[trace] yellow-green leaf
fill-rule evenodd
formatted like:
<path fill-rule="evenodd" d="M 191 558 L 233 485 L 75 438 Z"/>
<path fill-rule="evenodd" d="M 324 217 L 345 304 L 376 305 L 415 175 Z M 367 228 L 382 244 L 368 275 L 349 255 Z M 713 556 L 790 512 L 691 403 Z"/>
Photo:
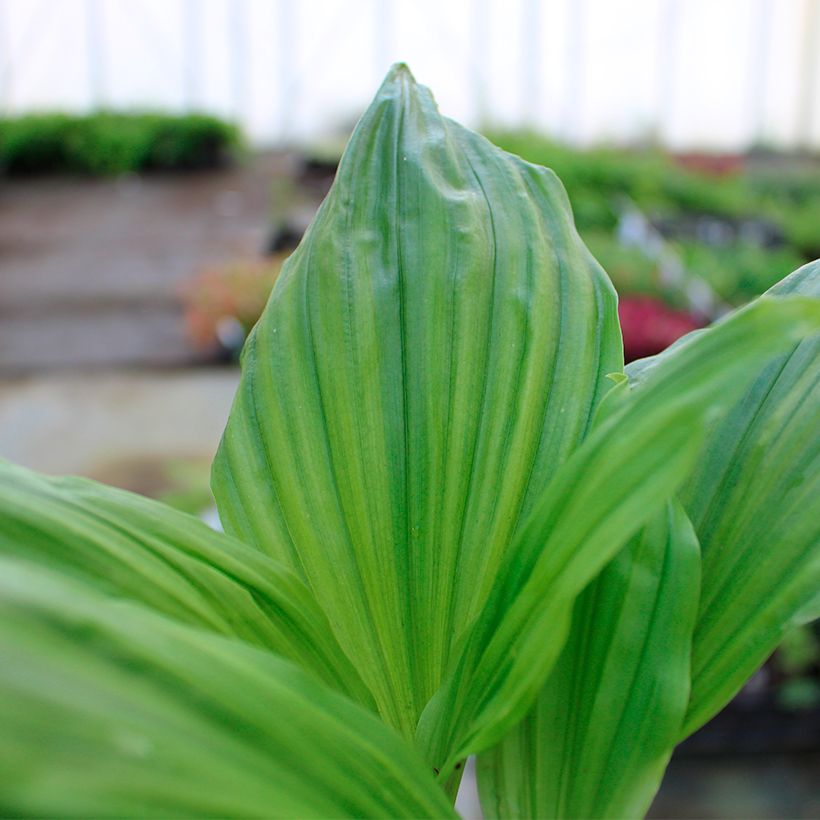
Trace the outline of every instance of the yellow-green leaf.
<path fill-rule="evenodd" d="M 247 817 L 270 818 L 389 817 L 452 817 L 452 808 L 419 757 L 373 715 L 285 661 L 262 649 L 172 620 L 132 602 L 107 599 L 82 581 L 67 579 L 19 558 L 0 557 L 0 799 L 2 816 L 95 817 Z"/>
<path fill-rule="evenodd" d="M 85 580 L 109 596 L 135 600 L 181 621 L 264 647 L 295 661 L 322 680 L 364 704 L 372 706 L 372 698 L 354 668 L 333 637 L 321 608 L 303 583 L 290 570 L 230 537 L 215 532 L 193 517 L 137 495 L 78 478 L 49 478 L 0 460 L 0 555 L 16 556 Z"/>
<path fill-rule="evenodd" d="M 795 298 L 762 300 L 675 349 L 663 366 L 653 369 L 607 416 L 556 472 L 507 552 L 491 594 L 440 689 L 426 709 L 419 726 L 419 742 L 432 764 L 447 776 L 463 756 L 491 747 L 524 715 L 547 676 L 565 640 L 575 597 L 688 476 L 700 451 L 707 422 L 730 407 L 758 371 L 762 359 L 775 356 L 801 338 L 820 329 L 820 301 Z"/>
<path fill-rule="evenodd" d="M 394 67 L 351 138 L 332 189 L 297 251 L 286 263 L 266 310 L 244 349 L 242 381 L 214 467 L 213 487 L 225 529 L 295 568 L 325 608 L 336 635 L 371 688 L 383 718 L 411 737 L 421 711 L 438 686 L 460 636 L 480 610 L 509 542 L 542 487 L 584 435 L 607 373 L 623 367 L 614 289 L 577 236 L 563 187 L 552 172 L 526 163 L 440 115 L 428 90 L 415 84 L 406 67 Z"/>

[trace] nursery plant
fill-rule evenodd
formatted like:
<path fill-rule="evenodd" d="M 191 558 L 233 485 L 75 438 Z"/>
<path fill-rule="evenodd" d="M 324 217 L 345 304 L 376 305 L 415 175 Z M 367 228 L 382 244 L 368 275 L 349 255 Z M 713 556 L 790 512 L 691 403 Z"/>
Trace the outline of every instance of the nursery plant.
<path fill-rule="evenodd" d="M 119 112 L 103 110 L 87 114 L 37 113 L 13 117 L 0 117 L 0 175 L 23 176 L 50 174 L 72 174 L 104 176 L 141 172 L 213 168 L 224 164 L 240 151 L 241 141 L 239 130 L 233 125 L 213 116 L 195 113 L 175 115 L 152 112 Z"/>
<path fill-rule="evenodd" d="M 761 294 L 789 271 L 820 254 L 820 164 L 810 159 L 767 157 L 758 151 L 745 157 L 713 158 L 710 174 L 691 166 L 695 157 L 674 159 L 650 147 L 637 151 L 599 147 L 581 149 L 557 143 L 534 131 L 491 130 L 487 134 L 496 144 L 531 161 L 552 167 L 559 175 L 568 192 L 579 232 L 621 291 L 657 295 L 674 306 L 680 295 L 658 274 L 651 258 L 634 246 L 625 247 L 616 235 L 616 226 L 627 202 L 641 211 L 660 229 L 690 276 L 705 280 L 719 298 L 735 306 Z"/>
<path fill-rule="evenodd" d="M 783 633 L 820 610 L 820 263 L 804 266 L 750 305 L 624 371 L 615 291 L 575 231 L 566 195 L 555 174 L 504 152 L 437 112 L 432 96 L 400 65 L 393 68 L 350 140 L 332 189 L 297 251 L 289 258 L 243 353 L 241 382 L 213 468 L 212 486 L 226 535 L 155 502 L 88 481 L 48 478 L 9 464 L 0 467 L 0 721 L 0 803 L 5 814 L 106 816 L 449 817 L 465 759 L 477 753 L 482 804 L 488 817 L 641 816 L 648 807 L 673 747 L 721 708 L 774 649 Z"/>

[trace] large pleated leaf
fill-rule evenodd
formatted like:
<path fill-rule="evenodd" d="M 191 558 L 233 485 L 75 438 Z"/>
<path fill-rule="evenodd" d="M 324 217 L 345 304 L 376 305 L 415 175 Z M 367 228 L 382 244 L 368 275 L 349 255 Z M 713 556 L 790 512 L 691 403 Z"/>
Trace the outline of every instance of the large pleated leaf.
<path fill-rule="evenodd" d="M 339 639 L 371 687 L 383 718 L 410 737 L 426 702 L 439 685 L 457 638 L 479 611 L 509 541 L 539 491 L 585 433 L 607 373 L 623 368 L 614 291 L 576 234 L 565 193 L 554 174 L 498 150 L 481 137 L 440 116 L 430 94 L 399 65 L 390 74 L 351 138 L 331 191 L 296 253 L 287 261 L 264 314 L 245 347 L 241 386 L 214 466 L 213 487 L 225 528 L 293 567 L 307 581 L 324 607 Z"/>
<path fill-rule="evenodd" d="M 480 757 L 478 772 L 482 803 L 486 817 L 623 818 L 643 816 L 656 791 L 679 735 L 689 696 L 692 634 L 699 596 L 700 557 L 692 526 L 676 501 L 637 534 L 577 599 L 567 642 L 529 714 L 498 745 Z"/>
<path fill-rule="evenodd" d="M 725 417 L 711 428 L 696 470 L 679 494 L 701 542 L 703 557 L 703 587 L 693 649 L 693 689 L 684 735 L 691 733 L 719 710 L 775 648 L 787 629 L 807 611 L 820 589 L 820 334 L 795 344 L 774 360 L 761 360 L 756 380 Z M 793 273 L 758 301 L 794 294 L 820 297 L 820 262 L 814 262 Z M 671 353 L 640 362 L 626 369 L 636 383 L 667 367 Z M 705 337 L 715 332 L 712 328 L 700 334 Z"/>
<path fill-rule="evenodd" d="M 78 478 L 49 478 L 5 462 L 0 462 L 0 554 L 20 557 L 83 579 L 111 597 L 132 599 L 189 624 L 265 647 L 297 662 L 330 685 L 366 704 L 373 704 L 368 691 L 333 636 L 323 612 L 307 588 L 290 570 L 230 537 L 215 532 L 196 519 L 136 495 Z"/>
<path fill-rule="evenodd" d="M 779 354 L 801 337 L 820 329 L 820 302 L 814 299 L 769 299 L 742 311 L 679 348 L 668 359 L 666 366 L 649 374 L 589 436 L 555 474 L 507 552 L 490 595 L 459 656 L 420 720 L 418 742 L 433 765 L 446 777 L 464 756 L 490 747 L 523 716 L 549 672 L 565 640 L 575 597 L 639 528 L 645 524 L 689 473 L 701 448 L 707 421 L 731 406 L 756 373 L 762 359 Z"/>
<path fill-rule="evenodd" d="M 183 624 L 131 602 L 117 602 L 95 593 L 89 586 L 16 558 L 0 557 L 0 703 L 0 811 L 4 816 L 155 817 L 443 817 L 453 815 L 443 793 L 416 754 L 375 716 L 269 652 Z"/>

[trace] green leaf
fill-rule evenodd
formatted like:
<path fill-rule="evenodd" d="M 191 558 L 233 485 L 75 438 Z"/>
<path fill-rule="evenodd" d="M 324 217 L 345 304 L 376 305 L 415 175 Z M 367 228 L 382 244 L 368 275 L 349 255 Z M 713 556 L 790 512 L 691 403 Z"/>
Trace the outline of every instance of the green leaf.
<path fill-rule="evenodd" d="M 136 600 L 181 621 L 267 648 L 291 659 L 326 682 L 364 704 L 372 706 L 372 698 L 353 667 L 332 636 L 326 618 L 308 589 L 291 571 L 229 537 L 211 530 L 197 519 L 136 495 L 77 478 L 48 478 L 0 460 L 0 554 L 18 556 L 84 580 L 110 596 Z"/>
<path fill-rule="evenodd" d="M 690 734 L 723 707 L 771 653 L 790 626 L 808 616 L 820 588 L 820 342 L 820 334 L 797 343 L 775 359 L 761 360 L 756 380 L 722 420 L 712 426 L 697 468 L 679 494 L 698 535 L 703 550 L 703 588 L 693 647 L 693 692 L 683 735 Z M 764 303 L 788 295 L 820 296 L 820 262 L 814 262 L 793 273 L 757 302 Z M 626 369 L 637 380 L 668 367 L 666 353 Z M 702 339 L 716 332 L 714 328 L 701 332 Z"/>
<path fill-rule="evenodd" d="M 244 349 L 242 382 L 213 470 L 213 487 L 225 529 L 292 566 L 308 583 L 325 608 L 336 635 L 372 689 L 383 719 L 411 737 L 427 700 L 438 687 L 460 636 L 481 609 L 507 545 L 547 480 L 585 434 L 608 372 L 623 368 L 613 287 L 576 234 L 565 192 L 553 173 L 500 151 L 483 138 L 440 116 L 430 94 L 400 65 L 393 69 L 351 138 L 332 189 L 296 253 L 286 263 L 265 312 Z"/>
<path fill-rule="evenodd" d="M 420 720 L 418 742 L 433 765 L 445 778 L 463 757 L 490 747 L 523 716 L 547 676 L 566 638 L 574 599 L 633 534 L 644 525 L 687 476 L 700 450 L 707 420 L 731 406 L 758 370 L 761 358 L 774 356 L 820 326 L 820 301 L 794 298 L 763 300 L 678 348 L 663 367 L 654 369 L 596 428 L 555 474 L 507 552 L 491 594 L 462 651 Z"/>
<path fill-rule="evenodd" d="M 0 680 L 0 810 L 4 816 L 275 817 L 453 817 L 443 793 L 415 753 L 373 715 L 286 662 L 261 649 L 180 623 L 133 603 L 112 601 L 79 581 L 62 578 L 37 565 L 4 556 L 0 560 Z"/>
<path fill-rule="evenodd" d="M 681 506 L 675 501 L 640 531 L 577 599 L 567 642 L 529 714 L 496 747 L 479 757 L 478 777 L 486 817 L 534 817 L 613 818 L 642 817 L 656 792 L 679 733 L 688 704 L 692 637 L 699 595 L 700 560 L 697 539 Z"/>

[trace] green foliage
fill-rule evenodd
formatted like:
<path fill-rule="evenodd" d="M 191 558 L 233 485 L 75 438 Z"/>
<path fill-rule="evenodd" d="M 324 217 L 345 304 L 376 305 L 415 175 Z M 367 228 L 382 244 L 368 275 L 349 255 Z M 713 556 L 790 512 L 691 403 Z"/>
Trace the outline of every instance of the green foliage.
<path fill-rule="evenodd" d="M 611 231 L 596 228 L 587 230 L 583 235 L 583 240 L 597 260 L 606 261 L 606 271 L 618 288 L 618 293 L 655 293 L 661 289 L 660 276 L 657 262 L 651 260 L 638 248 L 624 246 Z M 675 301 L 671 295 L 667 295 L 667 301 Z M 676 303 L 675 307 L 685 307 L 684 303 Z"/>
<path fill-rule="evenodd" d="M 692 666 L 693 688 L 683 734 L 690 733 L 717 712 L 774 650 L 789 627 L 812 616 L 818 593 L 820 526 L 820 382 L 820 336 L 804 340 L 766 365 L 744 396 L 721 421 L 713 425 L 697 468 L 681 489 L 680 497 L 699 536 L 703 555 L 703 580 L 698 618 L 694 634 Z M 804 294 L 820 298 L 820 264 L 804 266 L 768 292 L 773 295 Z M 636 379 L 662 363 L 658 361 L 632 365 L 626 371 Z M 776 595 L 768 592 L 776 584 Z"/>
<path fill-rule="evenodd" d="M 32 563 L 4 556 L 0 561 L 0 645 L 4 662 L 0 667 L 0 721 L 5 733 L 0 755 L 2 808 L 5 816 L 296 817 L 449 817 L 453 812 L 416 755 L 371 713 L 326 687 L 288 661 L 246 643 L 214 635 L 130 603 L 97 594 L 92 587 Z"/>
<path fill-rule="evenodd" d="M 778 648 L 776 656 L 777 666 L 780 671 L 793 675 L 799 675 L 812 666 L 820 663 L 820 636 L 816 635 L 811 625 L 805 624 L 796 627 L 786 633 Z"/>
<path fill-rule="evenodd" d="M 739 235 L 716 244 L 691 236 L 673 237 L 672 244 L 688 272 L 707 281 L 722 300 L 736 305 L 762 293 L 800 264 L 820 255 L 820 169 L 815 161 L 796 168 L 795 160 L 784 170 L 775 159 L 752 158 L 747 167 L 723 173 L 719 178 L 679 166 L 659 151 L 619 151 L 611 148 L 575 149 L 555 142 L 533 131 L 490 132 L 494 143 L 529 160 L 554 169 L 568 190 L 578 230 L 622 292 L 654 293 L 674 302 L 675 294 L 667 293 L 658 278 L 645 275 L 652 264 L 638 249 L 623 248 L 613 234 L 620 208 L 626 197 L 646 213 L 674 224 L 708 216 L 723 221 L 733 229 L 745 221 L 763 222 L 782 242 L 772 247 Z"/>
<path fill-rule="evenodd" d="M 196 514 L 201 514 L 213 505 L 213 499 L 209 482 L 209 472 L 207 462 L 198 460 L 174 459 L 162 462 L 160 475 L 162 483 L 156 488 L 152 488 L 148 494 L 176 510 Z"/>
<path fill-rule="evenodd" d="M 628 197 L 640 205 L 656 211 L 689 211 L 724 216 L 738 216 L 746 212 L 745 190 L 732 176 L 716 184 L 706 176 L 675 166 L 659 151 L 621 151 L 609 148 L 597 148 L 581 151 L 554 142 L 534 132 L 492 132 L 491 137 L 495 143 L 534 162 L 551 167 L 565 183 L 574 207 L 576 197 L 580 197 L 577 219 L 579 229 L 610 226 L 614 224 L 619 197 Z"/>
<path fill-rule="evenodd" d="M 10 176 L 50 173 L 77 173 L 95 175 L 111 175 L 149 170 L 170 170 L 214 167 L 224 162 L 239 145 L 239 133 L 235 126 L 209 115 L 193 114 L 178 116 L 155 113 L 120 113 L 104 111 L 87 115 L 49 114 L 31 114 L 13 118 L 0 119 L 0 169 Z"/>
<path fill-rule="evenodd" d="M 787 216 L 782 219 L 783 228 L 787 239 L 791 246 L 808 258 L 817 257 L 820 253 L 820 231 L 818 227 L 820 223 L 820 182 L 818 182 L 814 195 L 814 199 L 804 205 L 792 207 Z"/>
<path fill-rule="evenodd" d="M 816 614 L 820 562 L 817 418 L 820 264 L 805 266 L 753 304 L 624 372 L 614 290 L 574 229 L 565 192 L 554 173 L 500 151 L 481 137 L 440 116 L 430 94 L 399 65 L 393 69 L 351 138 L 333 188 L 296 253 L 285 263 L 267 307 L 244 348 L 242 380 L 213 469 L 212 486 L 228 536 L 212 532 L 183 512 L 87 481 L 43 477 L 0 464 L 0 713 L 6 741 L 0 754 L 0 804 L 5 814 L 447 817 L 466 755 L 481 753 L 480 786 L 490 816 L 641 816 L 653 795 L 675 743 L 730 697 L 792 624 Z"/>
<path fill-rule="evenodd" d="M 700 554 L 696 535 L 679 503 L 670 503 L 636 535 L 576 601 L 570 635 L 528 718 L 479 762 L 483 804 L 489 817 L 639 817 L 648 807 L 677 738 L 688 700 L 690 652 L 700 586 Z M 584 784 L 595 776 L 600 779 L 595 789 Z M 522 779 L 521 771 L 532 772 Z"/>
<path fill-rule="evenodd" d="M 818 629 L 819 623 L 803 624 L 794 628 L 785 634 L 775 654 L 773 666 L 777 674 L 784 678 L 778 683 L 776 691 L 776 702 L 780 707 L 789 711 L 816 708 L 820 703 L 820 683 L 817 679 L 817 672 L 820 667 L 820 633 Z"/>
<path fill-rule="evenodd" d="M 739 242 L 721 247 L 710 247 L 696 242 L 689 241 L 676 243 L 683 264 L 693 275 L 706 281 L 717 295 L 726 302 L 747 301 L 767 290 L 802 263 L 802 255 L 787 247 L 763 251 L 757 246 L 749 242 Z"/>

